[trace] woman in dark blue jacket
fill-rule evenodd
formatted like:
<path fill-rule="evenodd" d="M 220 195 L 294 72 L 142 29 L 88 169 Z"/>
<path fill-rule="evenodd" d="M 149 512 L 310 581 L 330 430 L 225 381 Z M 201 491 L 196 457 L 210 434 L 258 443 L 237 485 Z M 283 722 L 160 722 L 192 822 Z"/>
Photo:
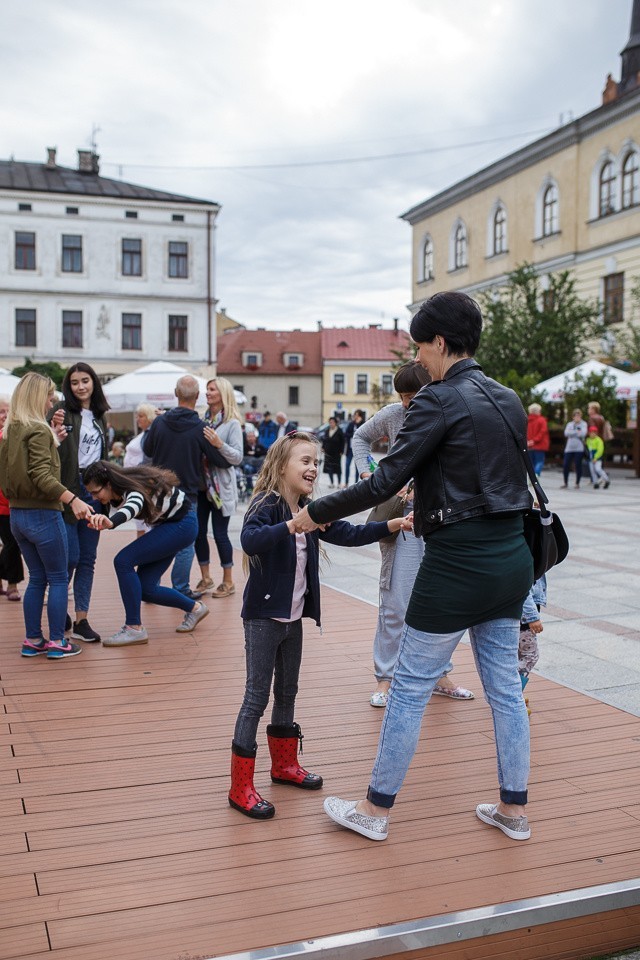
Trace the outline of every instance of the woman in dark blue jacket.
<path fill-rule="evenodd" d="M 273 681 L 274 703 L 267 735 L 272 764 L 271 781 L 306 789 L 320 789 L 323 778 L 306 770 L 298 764 L 297 749 L 302 740 L 300 726 L 293 721 L 302 653 L 302 617 L 310 617 L 320 624 L 319 539 L 345 546 L 356 546 L 376 541 L 409 525 L 403 518 L 360 526 L 341 521 L 308 534 L 296 534 L 293 518 L 312 493 L 318 470 L 319 443 L 310 434 L 295 432 L 278 439 L 269 449 L 254 489 L 254 496 L 246 515 L 241 536 L 241 544 L 248 560 L 249 573 L 243 600 L 242 616 L 244 620 L 247 673 L 245 695 L 236 723 L 232 748 L 232 779 L 229 802 L 232 807 L 255 819 L 268 819 L 275 814 L 274 806 L 258 794 L 253 782 L 258 724 L 268 704 Z"/>

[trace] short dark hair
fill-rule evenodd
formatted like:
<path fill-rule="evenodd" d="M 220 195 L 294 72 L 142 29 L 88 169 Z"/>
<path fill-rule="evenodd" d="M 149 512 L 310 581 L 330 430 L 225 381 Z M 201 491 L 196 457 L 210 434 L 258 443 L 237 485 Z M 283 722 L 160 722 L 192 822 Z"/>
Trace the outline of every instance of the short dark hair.
<path fill-rule="evenodd" d="M 65 399 L 65 408 L 72 413 L 80 413 L 82 409 L 81 402 L 74 396 L 70 383 L 70 378 L 73 373 L 80 372 L 89 374 L 93 382 L 93 390 L 90 401 L 90 408 L 94 417 L 100 418 L 111 408 L 105 396 L 100 382 L 96 373 L 90 365 L 84 362 L 77 362 L 68 368 L 65 374 L 61 388 Z"/>
<path fill-rule="evenodd" d="M 465 355 L 474 356 L 479 344 L 482 327 L 482 315 L 478 304 L 466 294 L 454 290 L 436 294 L 425 301 L 411 321 L 410 334 L 415 343 L 432 343 L 437 334 L 443 337 L 447 345 L 448 355 L 461 356 Z"/>
<path fill-rule="evenodd" d="M 411 361 L 402 365 L 396 372 L 394 378 L 394 387 L 397 393 L 414 393 L 419 391 L 421 387 L 431 382 L 431 377 L 427 371 L 416 361 Z"/>

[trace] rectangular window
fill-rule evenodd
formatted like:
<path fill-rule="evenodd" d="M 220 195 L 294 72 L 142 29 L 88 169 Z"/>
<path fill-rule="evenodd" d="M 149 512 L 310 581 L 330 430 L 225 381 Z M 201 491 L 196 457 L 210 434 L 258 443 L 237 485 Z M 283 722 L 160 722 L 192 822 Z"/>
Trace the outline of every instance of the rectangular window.
<path fill-rule="evenodd" d="M 300 367 L 300 355 L 296 354 L 288 354 L 287 365 L 289 367 Z"/>
<path fill-rule="evenodd" d="M 139 313 L 122 313 L 122 350 L 142 350 L 142 338 L 141 334 L 142 320 L 142 315 Z"/>
<path fill-rule="evenodd" d="M 368 384 L 368 374 L 357 374 L 356 381 L 356 394 L 367 394 L 369 389 Z"/>
<path fill-rule="evenodd" d="M 383 374 L 381 378 L 381 393 L 385 396 L 390 396 L 393 392 L 393 376 L 390 374 Z"/>
<path fill-rule="evenodd" d="M 35 236 L 35 232 L 16 232 L 15 237 L 15 269 L 24 270 L 36 270 Z"/>
<path fill-rule="evenodd" d="M 15 343 L 17 347 L 36 347 L 36 309 L 16 309 L 15 314 Z"/>
<path fill-rule="evenodd" d="M 66 214 L 69 215 L 78 215 L 79 213 L 79 208 L 75 206 L 67 206 L 66 209 Z"/>
<path fill-rule="evenodd" d="M 184 222 L 185 218 L 184 215 L 180 214 L 173 214 L 172 217 L 172 221 L 175 222 Z"/>
<path fill-rule="evenodd" d="M 170 278 L 188 278 L 188 243 L 172 241 L 168 244 L 169 251 L 168 274 Z"/>
<path fill-rule="evenodd" d="M 546 313 L 553 313 L 555 310 L 555 294 L 553 289 L 549 289 L 542 292 L 542 310 Z"/>
<path fill-rule="evenodd" d="M 142 276 L 142 243 L 141 239 L 122 239 L 122 276 Z"/>
<path fill-rule="evenodd" d="M 186 315 L 169 315 L 169 344 L 168 349 L 172 352 L 186 352 L 188 348 L 188 341 L 187 337 L 188 331 L 188 319 Z"/>
<path fill-rule="evenodd" d="M 247 354 L 246 359 L 246 365 L 249 367 L 258 367 L 258 354 Z"/>
<path fill-rule="evenodd" d="M 62 272 L 76 272 L 81 273 L 83 269 L 82 256 L 82 237 L 77 235 L 62 235 Z"/>
<path fill-rule="evenodd" d="M 138 217 L 138 212 L 136 211 L 132 211 L 128 210 L 126 211 L 125 212 L 125 218 L 130 219 L 137 219 Z"/>
<path fill-rule="evenodd" d="M 288 391 L 289 398 L 288 403 L 289 406 L 298 406 L 300 401 L 299 400 L 299 386 L 289 386 Z"/>
<path fill-rule="evenodd" d="M 19 211 L 28 212 L 32 210 L 32 205 L 29 203 L 19 203 L 18 205 L 18 209 Z"/>
<path fill-rule="evenodd" d="M 63 311 L 62 316 L 62 346 L 68 348 L 82 348 L 82 311 Z"/>
<path fill-rule="evenodd" d="M 609 324 L 621 322 L 623 319 L 623 313 L 624 273 L 616 273 L 604 277 L 604 323 Z"/>
<path fill-rule="evenodd" d="M 345 394 L 345 374 L 333 374 L 333 394 Z"/>

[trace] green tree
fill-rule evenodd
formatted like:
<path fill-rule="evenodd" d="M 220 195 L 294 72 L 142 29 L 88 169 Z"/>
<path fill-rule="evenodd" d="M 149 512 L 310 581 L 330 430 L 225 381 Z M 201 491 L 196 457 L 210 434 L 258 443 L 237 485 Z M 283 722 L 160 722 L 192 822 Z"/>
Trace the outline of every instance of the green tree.
<path fill-rule="evenodd" d="M 569 419 L 572 409 L 579 408 L 583 411 L 583 417 L 587 419 L 587 406 L 590 401 L 599 401 L 602 415 L 614 426 L 626 427 L 626 402 L 617 399 L 615 377 L 606 370 L 602 374 L 592 373 L 586 376 L 578 373 L 571 384 L 566 384 L 564 400 L 565 414 Z"/>
<path fill-rule="evenodd" d="M 628 370 L 635 370 L 640 369 L 640 327 L 635 323 L 640 312 L 640 276 L 632 284 L 631 293 L 632 310 L 630 320 L 623 326 L 617 330 L 607 327 L 607 335 L 611 340 L 611 345 L 608 352 L 607 361 Z"/>
<path fill-rule="evenodd" d="M 49 377 L 55 384 L 57 389 L 60 389 L 67 369 L 55 361 L 41 362 L 34 363 L 31 359 L 26 357 L 23 365 L 15 368 L 11 372 L 14 376 L 21 377 L 28 372 L 36 372 Z"/>
<path fill-rule="evenodd" d="M 388 395 L 383 393 L 379 384 L 373 381 L 369 396 L 376 411 L 378 411 L 388 404 L 393 398 Z"/>
<path fill-rule="evenodd" d="M 525 263 L 512 272 L 503 286 L 489 291 L 479 296 L 485 323 L 477 358 L 487 375 L 502 381 L 534 377 L 533 384 L 579 364 L 589 352 L 588 341 L 602 332 L 598 302 L 582 300 L 576 293 L 574 277 L 566 271 L 550 275 L 548 288 L 543 290 L 540 278 L 534 266 Z"/>

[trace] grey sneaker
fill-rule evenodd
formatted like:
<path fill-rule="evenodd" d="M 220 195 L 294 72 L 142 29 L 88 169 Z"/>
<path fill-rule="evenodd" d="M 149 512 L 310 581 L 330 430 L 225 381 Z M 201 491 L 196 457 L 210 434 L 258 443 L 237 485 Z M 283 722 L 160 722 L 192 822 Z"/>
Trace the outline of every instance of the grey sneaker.
<path fill-rule="evenodd" d="M 342 826 L 358 833 L 372 840 L 380 841 L 386 839 L 388 835 L 388 829 L 389 817 L 369 817 L 356 812 L 355 808 L 358 801 L 344 800 L 334 796 L 330 796 L 325 799 L 323 806 L 325 811 L 332 820 Z"/>
<path fill-rule="evenodd" d="M 185 614 L 182 623 L 176 628 L 176 632 L 184 633 L 193 631 L 199 622 L 209 614 L 209 609 L 200 600 L 190 612 Z"/>
<path fill-rule="evenodd" d="M 148 633 L 144 627 L 138 630 L 125 625 L 118 632 L 102 641 L 103 646 L 117 647 L 130 645 L 145 644 L 148 642 Z"/>
<path fill-rule="evenodd" d="M 517 840 L 526 840 L 530 838 L 531 833 L 526 816 L 518 817 L 508 817 L 501 814 L 497 811 L 497 805 L 493 804 L 479 804 L 476 808 L 476 814 L 479 819 L 488 824 L 496 827 L 512 839 Z"/>

